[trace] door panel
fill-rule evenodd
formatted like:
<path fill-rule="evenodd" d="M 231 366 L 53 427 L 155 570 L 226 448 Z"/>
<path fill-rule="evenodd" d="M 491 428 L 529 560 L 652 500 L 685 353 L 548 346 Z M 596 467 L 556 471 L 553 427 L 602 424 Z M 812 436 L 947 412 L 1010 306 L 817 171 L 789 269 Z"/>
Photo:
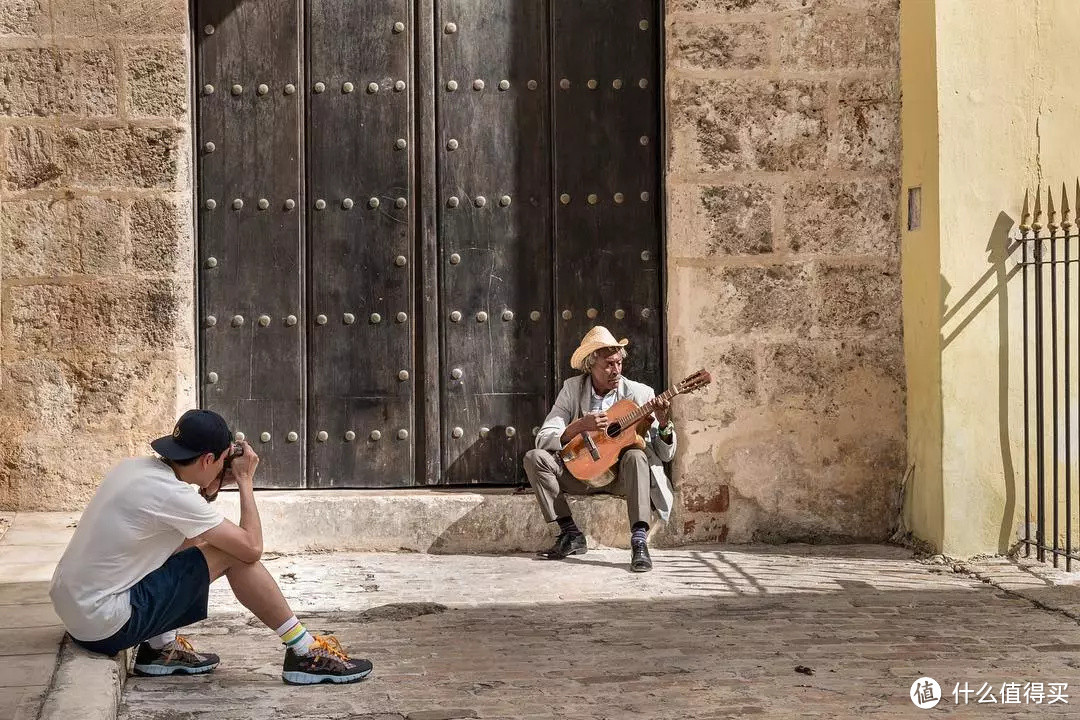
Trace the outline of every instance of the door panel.
<path fill-rule="evenodd" d="M 659 10 L 651 0 L 552 0 L 555 182 L 559 196 L 554 233 L 556 292 L 559 320 L 556 325 L 556 353 L 560 380 L 574 374 L 567 361 L 581 338 L 593 325 L 604 324 L 618 338 L 629 337 L 629 356 L 624 369 L 627 376 L 656 387 L 662 383 L 660 279 L 661 247 L 660 183 L 660 121 Z"/>
<path fill-rule="evenodd" d="M 309 472 L 311 486 L 370 487 L 411 485 L 413 481 L 414 310 L 413 249 L 415 235 L 411 191 L 413 132 L 411 92 L 412 60 L 411 34 L 397 29 L 411 27 L 407 0 L 384 0 L 359 3 L 340 0 L 312 0 L 309 4 L 308 64 L 309 70 L 308 156 L 310 285 L 311 314 L 308 325 L 310 340 Z M 404 428 L 410 439 L 399 441 L 396 433 Z"/>
<path fill-rule="evenodd" d="M 196 4 L 198 215 L 199 302 L 202 405 L 218 411 L 252 443 L 261 460 L 257 484 L 261 487 L 303 487 L 304 389 L 301 278 L 302 219 L 299 78 L 299 3 L 248 3 L 201 0 Z"/>
<path fill-rule="evenodd" d="M 546 3 L 509 0 L 452 0 L 436 4 L 436 120 L 441 277 L 440 290 L 443 361 L 443 483 L 509 483 L 519 479 L 521 455 L 533 444 L 530 429 L 542 420 L 551 380 L 551 285 L 549 112 L 546 49 L 547 22 Z"/>
<path fill-rule="evenodd" d="M 270 487 L 407 487 L 416 483 L 511 484 L 522 482 L 521 460 L 563 380 L 573 373 L 567 359 L 586 330 L 598 323 L 631 340 L 626 375 L 657 387 L 662 379 L 660 9 L 651 0 L 296 0 L 274 3 L 197 0 L 195 11 L 197 190 L 201 391 L 204 405 L 218 410 L 253 443 L 263 460 L 258 484 Z M 426 477 L 415 468 L 441 469 Z"/>

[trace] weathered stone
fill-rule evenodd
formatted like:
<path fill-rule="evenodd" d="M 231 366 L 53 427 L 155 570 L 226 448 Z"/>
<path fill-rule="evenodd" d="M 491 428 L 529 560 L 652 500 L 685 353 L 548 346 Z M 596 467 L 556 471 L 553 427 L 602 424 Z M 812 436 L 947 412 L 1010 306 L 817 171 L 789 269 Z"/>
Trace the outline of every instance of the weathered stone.
<path fill-rule="evenodd" d="M 69 200 L 8 200 L 3 203 L 3 211 L 0 215 L 0 255 L 3 259 L 3 276 L 10 278 L 52 277 L 84 273 L 116 274 L 122 266 L 123 258 L 120 205 L 118 201 L 87 197 Z"/>
<path fill-rule="evenodd" d="M 751 69 L 767 65 L 769 61 L 769 35 L 764 25 L 745 23 L 726 25 L 708 25 L 692 23 L 673 23 L 670 28 L 668 49 L 669 67 L 682 69 L 705 70 L 730 69 Z"/>
<path fill-rule="evenodd" d="M 16 49 L 0 51 L 0 115 L 13 116 L 38 116 L 71 115 L 89 117 L 115 114 L 117 88 L 114 63 L 109 50 L 69 50 L 52 47 Z"/>
<path fill-rule="evenodd" d="M 7 36 L 36 36 L 48 30 L 48 18 L 43 6 L 42 0 L 5 0 L 0 6 L 0 35 Z"/>
<path fill-rule="evenodd" d="M 860 417 L 877 427 L 898 422 L 889 412 L 903 405 L 904 373 L 903 348 L 899 338 L 888 338 L 872 342 L 858 341 L 802 341 L 766 346 L 763 364 L 763 382 L 768 402 L 772 408 L 804 410 L 829 417 Z"/>
<path fill-rule="evenodd" d="M 900 0 L 667 0 L 667 13 L 686 12 L 691 13 L 714 14 L 737 17 L 741 14 L 801 11 L 805 12 L 827 10 L 851 10 L 870 11 L 890 8 L 897 9 Z"/>
<path fill-rule="evenodd" d="M 896 256 L 899 251 L 899 228 L 897 220 L 897 188 L 894 180 L 877 179 L 864 181 L 844 182 L 817 180 L 791 184 L 786 188 L 784 200 L 785 243 L 791 251 L 837 255 L 870 255 L 888 257 Z"/>
<path fill-rule="evenodd" d="M 672 269 L 669 300 L 672 334 L 684 333 L 692 336 L 717 338 L 735 334 L 748 334 L 778 332 L 796 333 L 805 331 L 811 322 L 810 277 L 806 267 L 798 264 L 761 267 L 731 267 L 719 269 L 679 267 Z"/>
<path fill-rule="evenodd" d="M 826 155 L 827 131 L 824 111 L 827 95 L 825 83 L 796 80 L 769 81 L 731 80 L 687 80 L 674 83 L 671 90 L 672 144 L 671 169 L 676 172 L 712 172 L 753 169 L 774 171 L 799 169 L 808 170 L 823 167 Z"/>
<path fill-rule="evenodd" d="M 708 440 L 704 433 L 691 436 L 677 464 L 682 497 L 695 497 L 696 512 L 683 507 L 678 518 L 684 530 L 689 522 L 691 537 L 700 532 L 697 526 L 724 528 L 725 538 L 734 542 L 835 541 L 843 537 L 886 538 L 899 514 L 899 480 L 904 468 L 903 400 L 866 412 L 866 406 L 855 407 L 850 414 L 832 417 L 789 409 L 764 409 L 743 414 L 735 424 Z M 711 509 L 722 506 L 725 491 L 728 511 L 721 514 Z M 866 419 L 875 413 L 880 421 L 876 424 Z"/>
<path fill-rule="evenodd" d="M 176 360 L 170 355 L 143 354 L 109 355 L 89 351 L 51 358 L 35 355 L 13 358 L 5 362 L 3 380 L 8 399 L 38 421 L 49 432 L 59 433 L 74 430 L 103 430 L 114 432 L 121 428 L 129 434 L 142 428 L 147 433 L 159 433 L 173 422 L 173 392 Z"/>
<path fill-rule="evenodd" d="M 684 257 L 707 257 L 719 255 L 752 255 L 773 252 L 772 205 L 775 195 L 770 187 L 756 183 L 742 185 L 707 186 L 689 185 L 671 185 L 669 191 L 670 234 L 668 244 L 670 255 Z"/>
<path fill-rule="evenodd" d="M 129 210 L 129 232 L 132 248 L 132 264 L 136 270 L 157 273 L 178 272 L 178 262 L 181 256 L 179 239 L 185 235 L 187 219 L 181 216 L 188 211 L 187 205 L 179 206 L 167 198 L 136 200 Z"/>
<path fill-rule="evenodd" d="M 678 400 L 673 417 L 697 420 L 718 421 L 721 428 L 732 423 L 740 411 L 754 407 L 760 403 L 758 387 L 758 364 L 754 345 L 703 341 L 700 337 L 678 334 L 671 338 L 669 346 L 670 374 L 674 380 L 679 380 L 700 369 L 705 369 L 710 372 L 713 381 L 710 385 Z"/>
<path fill-rule="evenodd" d="M 129 93 L 128 110 L 132 116 L 145 116 L 183 118 L 187 108 L 187 93 L 188 69 L 185 49 L 177 43 L 165 46 L 139 46 L 127 48 L 125 52 L 125 65 L 127 73 Z"/>
<path fill-rule="evenodd" d="M 858 266 L 819 266 L 818 271 L 818 286 L 821 298 L 821 304 L 818 317 L 818 324 L 828 331 L 850 334 L 877 331 L 898 335 L 900 331 L 900 315 L 901 291 L 899 270 L 892 264 L 885 266 L 874 265 Z"/>
<path fill-rule="evenodd" d="M 83 186 L 96 187 L 169 187 L 177 180 L 182 132 L 177 129 L 127 127 L 101 129 L 51 128 L 15 128 L 8 130 L 5 183 L 7 190 L 25 190 L 44 187 Z"/>
<path fill-rule="evenodd" d="M 66 350 L 101 348 L 116 352 L 147 349 L 168 349 L 173 347 L 178 320 L 178 306 L 185 302 L 181 289 L 175 282 L 158 280 L 134 284 L 114 280 L 60 285 L 18 285 L 7 288 L 8 301 L 7 318 L 4 327 L 5 346 L 29 353 L 45 349 Z"/>
<path fill-rule="evenodd" d="M 184 0 L 138 0 L 134 2 L 88 2 L 84 0 L 50 0 L 51 12 L 55 34 L 82 37 L 129 35 L 184 35 L 188 29 L 188 3 Z"/>
<path fill-rule="evenodd" d="M 668 13 L 683 12 L 721 14 L 733 14 L 741 12 L 770 12 L 802 9 L 805 0 L 667 0 Z"/>
<path fill-rule="evenodd" d="M 870 14 L 864 12 L 840 15 L 812 13 L 802 14 L 785 18 L 780 36 L 780 62 L 782 68 L 798 70 L 880 69 L 896 67 L 899 51 L 899 9 L 888 8 L 881 12 Z"/>
<path fill-rule="evenodd" d="M 840 88 L 839 125 L 839 164 L 846 169 L 874 169 L 893 170 L 899 166 L 900 156 L 900 108 L 896 78 L 885 80 L 853 80 L 842 82 Z"/>

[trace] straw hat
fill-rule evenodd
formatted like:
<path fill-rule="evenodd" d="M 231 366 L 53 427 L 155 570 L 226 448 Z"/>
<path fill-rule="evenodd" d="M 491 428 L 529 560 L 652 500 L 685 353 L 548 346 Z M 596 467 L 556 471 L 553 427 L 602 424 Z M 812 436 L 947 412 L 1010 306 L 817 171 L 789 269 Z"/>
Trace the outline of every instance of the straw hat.
<path fill-rule="evenodd" d="M 609 330 L 602 326 L 595 326 L 584 336 L 579 346 L 572 355 L 570 363 L 573 368 L 583 370 L 583 362 L 591 353 L 602 348 L 623 347 L 629 343 L 627 339 L 616 340 Z"/>

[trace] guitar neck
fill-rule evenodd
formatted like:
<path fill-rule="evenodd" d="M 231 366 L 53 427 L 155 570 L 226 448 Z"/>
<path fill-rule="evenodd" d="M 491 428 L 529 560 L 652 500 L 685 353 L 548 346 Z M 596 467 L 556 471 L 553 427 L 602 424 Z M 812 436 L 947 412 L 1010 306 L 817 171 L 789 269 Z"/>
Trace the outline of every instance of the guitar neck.
<path fill-rule="evenodd" d="M 673 386 L 661 394 L 644 404 L 636 410 L 625 417 L 622 421 L 624 428 L 633 425 L 652 413 L 656 403 L 661 400 L 668 400 L 681 393 L 676 386 Z"/>

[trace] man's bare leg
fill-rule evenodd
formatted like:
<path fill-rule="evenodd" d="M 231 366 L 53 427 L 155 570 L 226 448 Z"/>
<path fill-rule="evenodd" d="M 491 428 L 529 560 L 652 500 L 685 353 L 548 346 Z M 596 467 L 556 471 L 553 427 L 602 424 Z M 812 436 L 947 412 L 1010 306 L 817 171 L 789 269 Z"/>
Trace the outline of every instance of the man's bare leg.
<path fill-rule="evenodd" d="M 225 574 L 237 600 L 270 629 L 275 630 L 292 617 L 293 614 L 277 583 L 261 562 L 246 563 L 216 548 L 204 545 L 200 547 L 206 559 L 211 583 Z"/>

